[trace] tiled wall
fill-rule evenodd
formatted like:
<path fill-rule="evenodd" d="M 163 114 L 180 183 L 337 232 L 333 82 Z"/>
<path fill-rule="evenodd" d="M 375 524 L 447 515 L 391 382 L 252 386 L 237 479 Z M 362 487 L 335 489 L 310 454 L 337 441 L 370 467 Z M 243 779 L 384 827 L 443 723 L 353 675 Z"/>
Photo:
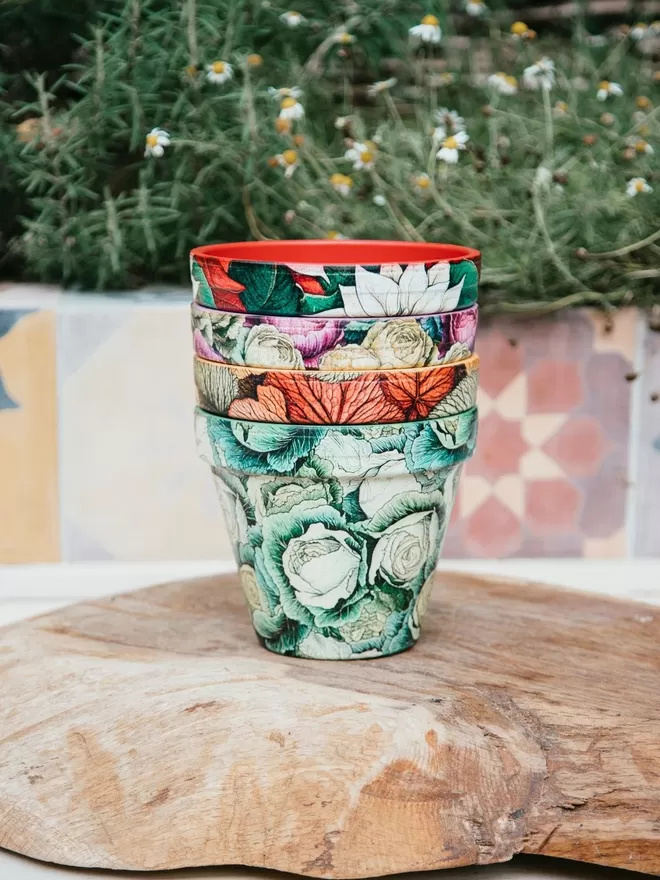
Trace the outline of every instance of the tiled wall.
<path fill-rule="evenodd" d="M 0 298 L 0 562 L 201 559 L 230 557 L 229 546 L 210 477 L 195 455 L 192 426 L 193 390 L 187 292 L 115 296 L 75 295 L 42 288 L 4 286 Z M 482 324 L 477 346 L 482 358 L 480 401 L 481 427 L 477 454 L 466 468 L 444 555 L 459 557 L 660 555 L 660 399 L 660 335 L 649 331 L 644 314 L 627 308 L 608 326 L 601 314 L 583 309 L 532 322 L 500 318 Z"/>

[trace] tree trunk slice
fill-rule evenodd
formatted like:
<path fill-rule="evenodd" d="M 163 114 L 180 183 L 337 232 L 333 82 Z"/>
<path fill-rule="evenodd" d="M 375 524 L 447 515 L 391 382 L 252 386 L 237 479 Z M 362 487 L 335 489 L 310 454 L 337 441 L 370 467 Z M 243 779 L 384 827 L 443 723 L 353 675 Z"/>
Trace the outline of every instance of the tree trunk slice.
<path fill-rule="evenodd" d="M 75 866 L 139 870 L 234 864 L 274 868 L 315 877 L 350 878 L 505 861 L 518 852 L 538 853 L 652 873 L 660 873 L 660 615 L 655 608 L 524 583 L 442 573 L 417 646 L 405 654 L 376 660 L 328 663 L 279 657 L 259 648 L 235 577 L 207 578 L 163 585 L 96 602 L 86 602 L 0 630 L 0 846 L 35 858 Z"/>

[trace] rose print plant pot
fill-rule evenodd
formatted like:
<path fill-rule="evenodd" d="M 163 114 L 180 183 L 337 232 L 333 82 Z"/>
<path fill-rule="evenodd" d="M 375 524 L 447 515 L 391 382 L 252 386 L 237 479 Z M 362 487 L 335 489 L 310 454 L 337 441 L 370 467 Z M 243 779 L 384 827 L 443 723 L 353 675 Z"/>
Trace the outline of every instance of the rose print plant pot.
<path fill-rule="evenodd" d="M 222 418 L 197 410 L 196 431 L 199 456 L 210 465 L 228 526 L 241 581 L 257 636 L 265 647 L 277 653 L 317 659 L 359 659 L 389 655 L 408 649 L 417 640 L 433 582 L 433 575 L 450 516 L 462 463 L 473 453 L 478 418 L 474 409 L 448 417 L 398 426 L 322 427 L 254 423 Z"/>
<path fill-rule="evenodd" d="M 193 302 L 191 316 L 195 353 L 208 360 L 255 367 L 295 369 L 346 370 L 411 368 L 456 361 L 468 357 L 473 350 L 477 326 L 478 308 L 476 304 L 465 309 L 433 315 L 397 318 L 285 317 L 239 314 L 214 310 Z"/>
<path fill-rule="evenodd" d="M 352 241 L 284 241 L 248 242 L 200 247 L 191 251 L 191 273 L 195 300 L 204 306 L 230 312 L 284 316 L 313 316 L 384 317 L 438 314 L 473 305 L 477 298 L 480 262 L 479 251 L 455 245 L 356 240 Z"/>
<path fill-rule="evenodd" d="M 195 357 L 194 370 L 199 402 L 205 410 L 232 418 L 275 423 L 312 424 L 367 424 L 418 421 L 429 418 L 438 418 L 464 411 L 475 405 L 478 380 L 478 356 L 473 354 L 468 359 L 454 363 L 408 370 L 346 371 L 261 370 L 254 368 L 228 365 Z"/>

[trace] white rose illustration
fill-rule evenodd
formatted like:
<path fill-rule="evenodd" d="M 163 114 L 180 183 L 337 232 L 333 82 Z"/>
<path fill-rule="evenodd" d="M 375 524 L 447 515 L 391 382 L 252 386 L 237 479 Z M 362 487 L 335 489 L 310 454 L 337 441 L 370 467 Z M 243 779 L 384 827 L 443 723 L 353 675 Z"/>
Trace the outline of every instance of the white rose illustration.
<path fill-rule="evenodd" d="M 219 476 L 213 473 L 213 477 L 230 538 L 234 546 L 246 542 L 248 537 L 248 523 L 244 509 L 238 497 Z"/>
<path fill-rule="evenodd" d="M 329 466 L 330 475 L 342 480 L 345 487 L 344 491 L 351 491 L 357 487 L 365 475 L 373 470 L 374 474 L 388 462 L 399 462 L 403 460 L 403 454 L 394 450 L 387 451 L 380 453 L 375 453 L 368 441 L 351 435 L 337 432 L 328 432 L 314 450 L 316 456 Z"/>
<path fill-rule="evenodd" d="M 341 660 L 350 659 L 352 652 L 350 646 L 344 642 L 334 638 L 325 636 L 318 633 L 311 633 L 300 642 L 298 649 L 299 656 L 312 659 L 334 659 Z"/>
<path fill-rule="evenodd" d="M 398 461 L 391 461 L 383 464 L 376 476 L 365 479 L 361 484 L 358 493 L 358 501 L 363 511 L 370 517 L 383 508 L 387 503 L 400 494 L 411 491 L 420 492 L 420 485 L 414 476 L 410 474 L 401 474 L 401 468 Z"/>
<path fill-rule="evenodd" d="M 377 357 L 381 368 L 395 368 L 418 367 L 429 364 L 437 354 L 437 350 L 432 340 L 415 319 L 410 318 L 372 324 L 360 346 Z"/>
<path fill-rule="evenodd" d="M 332 608 L 342 599 L 348 598 L 357 587 L 361 554 L 346 543 L 350 536 L 347 531 L 327 529 L 323 523 L 314 523 L 308 527 L 304 535 L 289 542 L 282 555 L 283 568 L 298 600 L 304 606 L 328 609 Z"/>
<path fill-rule="evenodd" d="M 435 509 L 410 514 L 386 528 L 374 548 L 369 573 L 369 582 L 374 583 L 377 574 L 381 575 L 385 581 L 395 586 L 402 586 L 413 580 L 428 562 L 437 547 L 440 533 L 440 521 Z"/>
<path fill-rule="evenodd" d="M 456 286 L 450 287 L 450 263 L 440 261 L 427 271 L 423 263 L 409 264 L 404 271 L 399 264 L 382 265 L 379 273 L 371 272 L 358 265 L 355 272 L 355 286 L 340 286 L 345 312 L 348 316 L 361 317 L 398 316 L 402 315 L 438 313 L 455 309 L 459 301 L 464 279 Z"/>
<path fill-rule="evenodd" d="M 296 347 L 292 338 L 272 325 L 262 324 L 251 328 L 246 339 L 243 358 L 246 365 L 276 368 L 304 369 L 304 363 L 302 355 Z"/>

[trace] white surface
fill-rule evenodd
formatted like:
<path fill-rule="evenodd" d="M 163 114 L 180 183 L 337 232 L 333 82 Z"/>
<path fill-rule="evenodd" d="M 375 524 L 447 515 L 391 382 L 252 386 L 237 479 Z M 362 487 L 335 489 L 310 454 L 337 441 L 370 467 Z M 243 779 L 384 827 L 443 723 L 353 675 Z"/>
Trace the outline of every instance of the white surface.
<path fill-rule="evenodd" d="M 74 601 L 135 589 L 156 583 L 234 570 L 226 561 L 192 563 L 44 565 L 40 566 L 0 566 L 0 625 L 45 612 Z M 464 571 L 534 580 L 593 593 L 642 601 L 660 606 L 660 560 L 517 560 L 443 562 L 442 570 Z M 243 868 L 216 868 L 170 872 L 142 873 L 120 873 L 65 869 L 33 861 L 0 849 L 0 880 L 100 880 L 104 878 L 179 880 L 274 880 L 285 875 Z M 492 880 L 610 880 L 617 878 L 649 876 L 596 868 L 538 857 L 518 857 L 506 865 L 398 876 L 418 880 Z"/>

